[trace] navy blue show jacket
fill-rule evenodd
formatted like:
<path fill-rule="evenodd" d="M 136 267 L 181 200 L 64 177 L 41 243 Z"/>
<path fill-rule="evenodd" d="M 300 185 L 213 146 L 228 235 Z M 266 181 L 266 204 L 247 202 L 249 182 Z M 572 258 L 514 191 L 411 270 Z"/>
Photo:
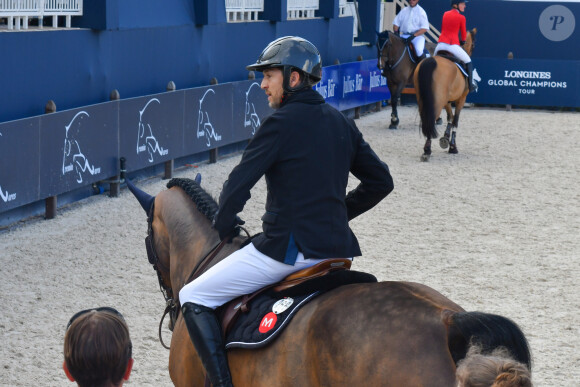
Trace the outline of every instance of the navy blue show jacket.
<path fill-rule="evenodd" d="M 393 181 L 387 165 L 381 161 L 365 140 L 353 121 L 325 102 L 319 93 L 310 88 L 287 96 L 279 108 L 264 121 L 246 148 L 239 164 L 233 169 L 223 187 L 219 200 L 219 210 L 214 219 L 214 227 L 223 235 L 230 231 L 235 221 L 235 217 L 243 208 L 250 196 L 250 189 L 265 175 L 267 190 L 266 211 L 262 218 L 264 231 L 251 241 L 259 251 L 276 260 L 294 265 L 298 251 L 302 252 L 305 258 L 343 258 L 361 255 L 359 244 L 347 222 L 373 207 L 393 190 Z M 360 183 L 357 188 L 346 194 L 349 172 L 359 179 Z"/>

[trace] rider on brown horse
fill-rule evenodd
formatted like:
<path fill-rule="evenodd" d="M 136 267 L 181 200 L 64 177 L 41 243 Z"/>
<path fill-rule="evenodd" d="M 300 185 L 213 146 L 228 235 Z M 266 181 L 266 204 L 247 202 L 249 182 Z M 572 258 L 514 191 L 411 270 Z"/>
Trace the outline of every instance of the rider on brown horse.
<path fill-rule="evenodd" d="M 350 258 L 361 255 L 357 240 L 348 224 L 350 220 L 371 208 L 393 190 L 393 182 L 387 165 L 380 160 L 363 138 L 353 121 L 326 103 L 323 97 L 311 88 L 321 79 L 321 58 L 317 48 L 308 41 L 298 37 L 283 37 L 272 42 L 265 48 L 255 64 L 249 65 L 247 69 L 263 72 L 264 76 L 261 86 L 268 96 L 269 105 L 277 111 L 264 121 L 244 152 L 240 163 L 233 169 L 223 187 L 213 225 L 222 240 L 233 238 L 241 221 L 237 216 L 249 198 L 251 189 L 264 174 L 268 192 L 262 233 L 254 237 L 248 245 L 230 255 L 183 288 L 179 293 L 184 317 L 190 337 L 214 386 L 231 386 L 232 383 L 219 324 L 214 309 L 238 296 L 251 293 L 265 286 L 279 281 L 290 274 L 329 258 Z M 360 182 L 359 186 L 345 196 L 350 171 Z"/>

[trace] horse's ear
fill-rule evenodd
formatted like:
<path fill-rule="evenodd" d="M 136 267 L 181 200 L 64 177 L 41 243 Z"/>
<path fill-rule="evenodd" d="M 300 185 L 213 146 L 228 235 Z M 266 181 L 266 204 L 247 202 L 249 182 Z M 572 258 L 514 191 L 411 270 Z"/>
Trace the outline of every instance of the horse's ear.
<path fill-rule="evenodd" d="M 196 179 L 194 179 L 197 184 L 201 184 L 201 175 L 202 174 L 198 173 L 195 178 Z"/>

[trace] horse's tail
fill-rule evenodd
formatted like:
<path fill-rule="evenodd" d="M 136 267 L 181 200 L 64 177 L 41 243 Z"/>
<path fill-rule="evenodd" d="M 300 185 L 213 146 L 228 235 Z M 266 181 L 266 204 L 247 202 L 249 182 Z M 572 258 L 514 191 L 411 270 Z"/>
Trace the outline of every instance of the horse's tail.
<path fill-rule="evenodd" d="M 433 74 L 437 66 L 437 62 L 432 56 L 422 61 L 419 67 L 417 76 L 418 86 L 418 97 L 420 100 L 420 112 L 422 133 L 426 137 L 430 139 L 439 137 L 435 125 L 435 99 L 433 87 Z"/>
<path fill-rule="evenodd" d="M 500 347 L 507 349 L 515 360 L 526 365 L 531 371 L 532 361 L 529 346 L 526 337 L 516 323 L 505 317 L 479 312 L 459 312 L 452 315 L 450 319 L 448 342 L 450 351 L 454 361 L 456 364 L 466 356 L 468 350 L 471 345 L 476 345 L 480 347 L 483 354 L 488 354 Z"/>

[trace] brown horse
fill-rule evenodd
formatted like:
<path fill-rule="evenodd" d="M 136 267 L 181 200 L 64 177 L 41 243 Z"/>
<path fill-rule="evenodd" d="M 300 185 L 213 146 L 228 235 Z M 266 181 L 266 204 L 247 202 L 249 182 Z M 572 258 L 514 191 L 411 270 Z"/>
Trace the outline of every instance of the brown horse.
<path fill-rule="evenodd" d="M 342 286 L 316 297 L 298 311 L 292 321 L 272 344 L 258 349 L 228 349 L 228 358 L 234 386 L 350 386 L 363 384 L 370 386 L 455 386 L 457 361 L 465 357 L 470 343 L 484 347 L 487 352 L 499 346 L 506 347 L 517 360 L 531 367 L 530 353 L 525 336 L 512 321 L 500 316 L 467 311 L 428 286 L 407 282 L 375 282 Z M 197 180 L 173 179 L 168 183 L 169 189 L 161 192 L 154 198 L 128 183 L 129 187 L 149 214 L 150 229 L 147 249 L 150 260 L 158 272 L 160 282 L 168 297 L 179 292 L 198 263 L 219 243 L 218 233 L 211 228 L 211 220 L 218 205 L 200 186 Z M 203 385 L 205 376 L 203 367 L 191 341 L 182 316 L 178 313 L 172 336 L 169 363 L 170 376 L 176 386 Z M 217 261 L 240 247 L 243 238 L 237 237 L 220 251 Z"/>
<path fill-rule="evenodd" d="M 421 157 L 421 161 L 428 161 L 431 154 L 431 140 L 438 137 L 434 117 L 438 117 L 444 106 L 447 113 L 447 127 L 445 133 L 439 142 L 442 148 L 449 146 L 449 153 L 454 154 L 458 153 L 456 143 L 456 131 L 460 114 L 469 91 L 467 80 L 454 62 L 442 56 L 436 55 L 421 62 L 417 67 L 414 74 L 414 81 L 416 94 L 421 120 L 422 132 L 427 139 L 424 148 L 424 153 Z M 471 56 L 475 43 L 475 36 L 477 31 L 475 28 L 467 33 L 467 37 L 463 47 L 467 54 Z M 455 113 L 453 114 L 451 102 L 455 102 Z"/>
<path fill-rule="evenodd" d="M 397 129 L 399 122 L 397 107 L 397 102 L 405 86 L 411 83 L 413 74 L 417 65 L 416 59 L 412 58 L 412 52 L 413 48 L 406 44 L 404 40 L 392 32 L 388 31 L 384 31 L 378 34 L 377 46 L 378 54 L 378 62 L 377 67 L 382 71 L 382 75 L 387 79 L 387 83 L 391 96 L 391 105 L 392 109 L 391 118 L 389 129 Z M 435 48 L 435 44 L 427 41 L 425 47 L 432 56 Z"/>

